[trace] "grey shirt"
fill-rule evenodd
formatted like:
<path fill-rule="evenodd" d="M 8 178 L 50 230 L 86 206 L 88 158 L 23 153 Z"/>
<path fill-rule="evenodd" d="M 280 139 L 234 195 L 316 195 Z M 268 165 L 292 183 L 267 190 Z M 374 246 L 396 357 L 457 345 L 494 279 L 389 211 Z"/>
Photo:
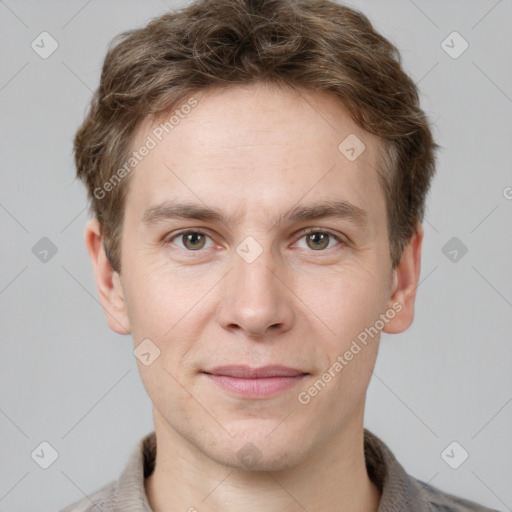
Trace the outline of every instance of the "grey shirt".
<path fill-rule="evenodd" d="M 444 492 L 407 474 L 390 450 L 378 437 L 364 429 L 364 448 L 367 469 L 369 476 L 381 492 L 381 496 L 378 512 L 461 512 L 465 511 L 480 512 L 499 512 Z M 145 492 L 144 479 L 151 474 L 154 468 L 156 452 L 156 441 L 155 432 L 151 432 L 141 439 L 133 451 L 119 479 L 111 482 L 91 495 L 61 510 L 60 512 L 154 512 L 150 506 Z"/>

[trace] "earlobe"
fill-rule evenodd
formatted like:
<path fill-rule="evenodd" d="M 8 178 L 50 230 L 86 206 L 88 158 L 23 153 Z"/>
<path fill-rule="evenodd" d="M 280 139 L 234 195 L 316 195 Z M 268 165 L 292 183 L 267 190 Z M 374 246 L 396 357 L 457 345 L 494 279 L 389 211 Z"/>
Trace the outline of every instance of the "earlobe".
<path fill-rule="evenodd" d="M 113 269 L 105 253 L 101 231 L 99 223 L 97 219 L 93 218 L 87 224 L 85 231 L 85 242 L 92 264 L 100 302 L 105 313 L 109 327 L 114 331 L 120 334 L 128 334 L 131 332 L 124 294 L 119 276 Z"/>
<path fill-rule="evenodd" d="M 421 251 L 424 231 L 422 225 L 417 225 L 416 232 L 412 237 L 404 249 L 402 255 L 401 260 L 394 272 L 392 289 L 392 293 L 389 300 L 388 307 L 395 310 L 396 314 L 385 326 L 383 331 L 392 334 L 403 332 L 412 324 L 414 317 L 414 313 L 416 290 L 418 285 L 421 267 Z"/>

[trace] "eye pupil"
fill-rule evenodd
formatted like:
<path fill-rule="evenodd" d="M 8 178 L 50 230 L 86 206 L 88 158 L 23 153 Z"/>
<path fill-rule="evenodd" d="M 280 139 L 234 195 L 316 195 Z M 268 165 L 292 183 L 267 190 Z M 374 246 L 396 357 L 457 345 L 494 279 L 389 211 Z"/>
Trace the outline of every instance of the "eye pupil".
<path fill-rule="evenodd" d="M 317 250 L 327 247 L 329 240 L 329 234 L 325 233 L 315 232 L 317 233 L 310 233 L 307 237 L 308 244 L 312 249 Z M 313 246 L 310 245 L 311 240 L 313 242 Z M 319 246 L 316 242 L 320 242 Z"/>
<path fill-rule="evenodd" d="M 182 239 L 186 248 L 193 250 L 201 249 L 204 246 L 205 238 L 203 234 L 199 233 L 192 232 L 182 235 Z"/>

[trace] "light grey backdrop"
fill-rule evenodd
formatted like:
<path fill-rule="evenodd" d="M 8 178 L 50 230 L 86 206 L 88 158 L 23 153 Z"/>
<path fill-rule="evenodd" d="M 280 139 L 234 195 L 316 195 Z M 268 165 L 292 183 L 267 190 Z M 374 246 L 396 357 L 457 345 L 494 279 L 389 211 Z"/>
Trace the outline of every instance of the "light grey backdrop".
<path fill-rule="evenodd" d="M 0 287 L 1 328 L 0 389 L 0 511 L 54 511 L 117 478 L 136 442 L 153 428 L 150 403 L 137 374 L 131 339 L 110 332 L 99 303 L 82 235 L 87 217 L 85 189 L 75 179 L 70 145 L 98 79 L 107 43 L 119 32 L 145 24 L 151 18 L 179 4 L 160 1 L 0 1 L 1 65 L 0 69 L 1 153 L 0 223 L 2 228 Z M 428 207 L 421 277 L 414 325 L 403 334 L 383 337 L 379 358 L 368 394 L 366 426 L 388 444 L 409 473 L 443 489 L 503 511 L 512 509 L 512 345 L 511 341 L 512 285 L 510 266 L 512 259 L 512 2 L 508 0 L 449 1 L 403 0 L 385 1 L 367 0 L 354 2 L 401 51 L 406 69 L 420 85 L 423 107 L 433 121 L 437 142 L 443 147 Z M 52 449 L 39 443 L 48 442 L 59 456 L 46 470 L 39 466 L 52 462 Z"/>

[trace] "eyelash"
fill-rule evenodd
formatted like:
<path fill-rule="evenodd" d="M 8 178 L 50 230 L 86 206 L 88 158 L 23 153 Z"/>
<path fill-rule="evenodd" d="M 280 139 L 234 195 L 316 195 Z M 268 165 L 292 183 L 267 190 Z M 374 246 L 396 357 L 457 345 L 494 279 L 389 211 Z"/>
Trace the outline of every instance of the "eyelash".
<path fill-rule="evenodd" d="M 339 236 L 335 234 L 328 230 L 316 228 L 307 228 L 299 233 L 300 235 L 299 240 L 310 234 L 315 233 L 326 234 L 330 237 L 335 239 L 338 243 L 337 245 L 342 245 L 346 242 Z M 186 229 L 173 234 L 172 236 L 169 236 L 164 239 L 164 245 L 169 245 L 175 239 L 181 236 L 188 234 L 200 234 L 212 238 L 208 233 L 200 229 Z M 176 247 L 180 250 L 189 253 L 200 253 L 204 251 L 200 249 L 195 251 L 180 247 Z M 311 248 L 311 252 L 326 252 L 335 247 L 332 247 L 328 249 L 321 249 L 316 251 Z"/>

